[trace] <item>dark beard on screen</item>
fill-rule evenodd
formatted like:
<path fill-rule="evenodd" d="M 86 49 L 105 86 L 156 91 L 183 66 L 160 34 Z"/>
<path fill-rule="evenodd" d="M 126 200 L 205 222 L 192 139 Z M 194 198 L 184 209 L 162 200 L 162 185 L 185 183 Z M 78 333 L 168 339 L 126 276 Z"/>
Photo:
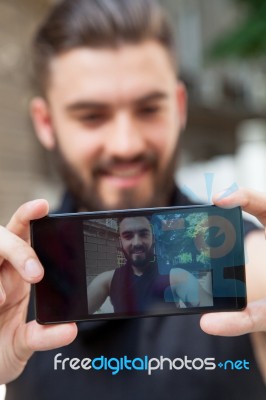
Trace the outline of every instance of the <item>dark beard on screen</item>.
<path fill-rule="evenodd" d="M 137 259 L 133 260 L 132 257 L 132 255 L 125 255 L 126 259 L 134 266 L 137 267 L 138 270 L 144 272 L 148 264 L 154 261 L 155 256 L 154 253 L 154 244 L 151 249 L 147 252 L 145 258 L 143 259 Z"/>
<path fill-rule="evenodd" d="M 85 185 L 78 173 L 75 170 L 65 159 L 60 150 L 58 144 L 54 152 L 54 159 L 60 174 L 67 189 L 72 196 L 77 206 L 77 210 L 95 211 L 108 210 L 110 209 L 99 195 L 97 189 L 97 184 Z M 141 199 L 137 199 L 130 190 L 121 193 L 121 197 L 118 203 L 116 204 L 115 209 L 122 209 L 143 208 L 169 206 L 169 200 L 173 192 L 175 184 L 174 181 L 174 175 L 176 170 L 178 154 L 178 145 L 175 150 L 174 155 L 170 161 L 164 173 L 159 176 L 157 165 L 158 163 L 154 162 L 155 177 L 154 182 L 154 192 L 150 199 L 145 202 Z"/>

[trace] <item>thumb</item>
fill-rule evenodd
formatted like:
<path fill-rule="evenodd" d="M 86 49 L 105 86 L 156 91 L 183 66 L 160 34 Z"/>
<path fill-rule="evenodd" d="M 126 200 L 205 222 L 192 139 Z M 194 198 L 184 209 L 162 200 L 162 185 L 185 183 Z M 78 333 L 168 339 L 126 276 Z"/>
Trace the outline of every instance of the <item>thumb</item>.
<path fill-rule="evenodd" d="M 249 333 L 266 331 L 266 299 L 250 303 L 244 311 L 234 312 L 228 312 L 204 314 L 201 318 L 200 325 L 203 331 L 207 333 L 212 335 L 229 336 L 237 336 Z"/>

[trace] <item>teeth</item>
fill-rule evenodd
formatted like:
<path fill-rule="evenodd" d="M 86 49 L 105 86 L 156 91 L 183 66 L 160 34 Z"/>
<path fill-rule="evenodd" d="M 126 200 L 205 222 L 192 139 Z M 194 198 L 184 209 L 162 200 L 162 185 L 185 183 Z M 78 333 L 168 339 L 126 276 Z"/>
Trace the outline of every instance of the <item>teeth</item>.
<path fill-rule="evenodd" d="M 119 171 L 111 171 L 110 173 L 111 175 L 116 177 L 127 178 L 134 177 L 140 173 L 141 171 L 142 170 L 138 168 L 138 169 L 123 170 Z"/>

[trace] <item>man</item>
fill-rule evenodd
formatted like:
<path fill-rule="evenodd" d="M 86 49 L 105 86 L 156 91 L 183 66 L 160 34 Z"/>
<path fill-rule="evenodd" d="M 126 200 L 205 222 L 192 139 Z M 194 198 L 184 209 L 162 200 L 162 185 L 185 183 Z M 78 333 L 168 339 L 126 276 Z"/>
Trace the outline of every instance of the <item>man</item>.
<path fill-rule="evenodd" d="M 153 238 L 152 230 L 149 220 L 144 216 L 137 216 L 135 217 L 126 217 L 119 221 L 119 239 L 124 256 L 127 261 L 123 266 L 100 274 L 92 281 L 87 290 L 88 304 L 89 312 L 93 313 L 97 311 L 109 296 L 115 313 L 142 313 L 149 310 L 155 304 L 163 301 L 163 291 L 160 292 L 160 298 L 156 297 L 154 292 L 158 274 L 155 262 Z"/>
<path fill-rule="evenodd" d="M 212 300 L 210 294 L 203 289 L 196 278 L 189 272 L 181 268 L 172 268 L 169 274 L 159 274 L 155 252 L 154 239 L 151 224 L 147 217 L 143 216 L 123 217 L 119 223 L 119 236 L 122 250 L 127 261 L 123 266 L 100 274 L 92 281 L 87 290 L 88 306 L 90 313 L 96 313 L 109 296 L 115 312 L 130 315 L 146 313 L 151 314 L 157 314 L 165 312 L 170 314 L 176 312 L 176 308 L 180 306 L 180 301 L 182 301 L 182 305 L 192 307 L 212 305 Z M 171 294 L 167 294 L 169 289 Z"/>
<path fill-rule="evenodd" d="M 173 173 L 175 168 L 179 134 L 186 122 L 186 95 L 184 87 L 176 78 L 176 66 L 174 60 L 174 45 L 170 29 L 159 8 L 152 0 L 67 0 L 56 6 L 39 32 L 35 44 L 35 65 L 43 95 L 32 102 L 32 115 L 38 138 L 47 149 L 56 152 L 69 193 L 61 208 L 62 212 L 72 211 L 182 204 L 190 202 L 174 187 Z M 29 221 L 45 216 L 48 211 L 47 202 L 38 200 L 22 206 L 12 217 L 7 227 L 0 229 L 1 280 L 0 289 L 0 370 L 1 382 L 11 382 L 7 390 L 7 399 L 96 399 L 172 399 L 176 396 L 183 396 L 187 399 L 264 399 L 266 390 L 261 377 L 265 367 L 265 346 L 266 310 L 265 300 L 253 301 L 265 298 L 265 274 L 264 261 L 266 254 L 265 241 L 261 232 L 251 231 L 246 236 L 250 262 L 247 274 L 250 305 L 243 313 L 204 315 L 200 324 L 206 332 L 218 335 L 242 335 L 248 332 L 258 332 L 254 335 L 231 338 L 208 336 L 199 329 L 199 318 L 193 317 L 153 318 L 84 324 L 79 326 L 79 335 L 72 345 L 60 350 L 64 357 L 74 359 L 99 357 L 133 357 L 199 358 L 214 357 L 216 361 L 239 360 L 238 368 L 228 371 L 218 367 L 214 370 L 184 368 L 178 371 L 162 369 L 151 375 L 138 371 L 123 370 L 114 377 L 107 368 L 100 371 L 68 368 L 66 364 L 55 370 L 54 359 L 60 346 L 64 346 L 73 341 L 77 333 L 76 324 L 40 326 L 34 321 L 26 322 L 30 285 L 42 279 L 43 269 L 29 243 Z M 241 191 L 215 201 L 222 206 L 241 205 L 244 210 L 257 216 L 262 223 L 266 224 L 266 195 Z M 244 367 L 244 360 L 250 363 L 250 370 Z M 54 349 L 32 355 L 34 351 Z"/>

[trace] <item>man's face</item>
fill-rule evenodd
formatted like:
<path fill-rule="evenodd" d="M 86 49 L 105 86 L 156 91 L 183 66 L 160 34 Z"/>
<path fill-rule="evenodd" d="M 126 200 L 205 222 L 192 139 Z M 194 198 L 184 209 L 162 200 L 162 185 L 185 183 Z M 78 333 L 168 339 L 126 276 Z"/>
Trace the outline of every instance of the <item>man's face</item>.
<path fill-rule="evenodd" d="M 43 130 L 53 138 L 53 145 L 60 159 L 67 184 L 82 206 L 88 209 L 115 209 L 165 205 L 173 188 L 173 181 L 179 132 L 185 122 L 185 92 L 182 83 L 177 83 L 173 67 L 164 48 L 155 42 L 148 41 L 137 45 L 125 45 L 118 49 L 101 49 L 79 48 L 65 53 L 53 59 L 50 68 L 50 83 L 47 93 L 48 114 L 43 123 L 35 123 L 41 139 Z"/>
<path fill-rule="evenodd" d="M 132 265 L 138 268 L 145 267 L 149 261 L 151 261 L 154 256 L 153 253 L 153 237 L 151 227 L 149 222 L 147 218 L 143 217 L 129 217 L 122 220 L 119 226 L 119 230 L 122 249 L 123 249 L 126 259 L 129 260 Z"/>

